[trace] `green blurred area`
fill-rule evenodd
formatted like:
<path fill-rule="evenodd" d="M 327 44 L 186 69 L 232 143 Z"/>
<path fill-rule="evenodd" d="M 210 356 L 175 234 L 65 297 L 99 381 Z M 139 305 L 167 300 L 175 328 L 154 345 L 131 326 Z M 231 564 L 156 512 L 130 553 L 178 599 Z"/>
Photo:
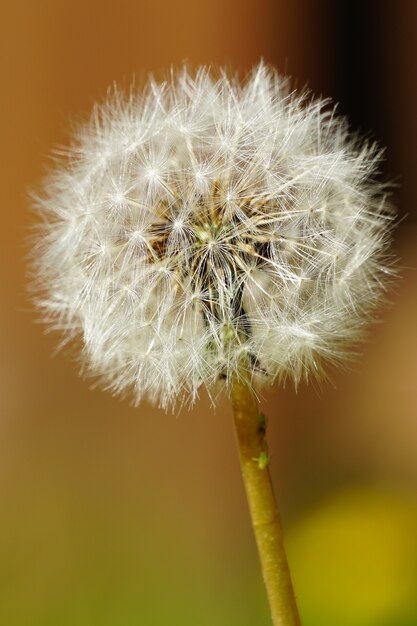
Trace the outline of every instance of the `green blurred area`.
<path fill-rule="evenodd" d="M 205 544 L 192 524 L 186 525 L 173 504 L 163 513 L 160 502 L 143 512 L 140 502 L 121 508 L 97 496 L 95 502 L 82 494 L 73 499 L 66 494 L 53 494 L 45 487 L 21 501 L 16 493 L 13 506 L 2 515 L 2 533 L 0 537 L 0 623 L 10 626 L 89 626 L 96 625 L 107 626 L 216 625 L 267 626 L 270 621 L 253 545 L 239 528 L 246 525 L 245 520 L 238 520 L 237 535 L 218 540 L 218 551 Z M 342 491 L 318 505 L 288 528 L 287 543 L 294 581 L 304 626 L 410 626 L 417 624 L 417 502 L 410 494 L 391 490 L 362 488 Z"/>

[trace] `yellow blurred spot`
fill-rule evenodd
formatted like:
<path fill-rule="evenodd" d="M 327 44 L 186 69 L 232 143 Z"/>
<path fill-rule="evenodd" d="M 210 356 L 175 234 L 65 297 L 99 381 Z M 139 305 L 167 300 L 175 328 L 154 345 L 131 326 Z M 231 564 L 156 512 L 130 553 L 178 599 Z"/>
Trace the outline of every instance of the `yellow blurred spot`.
<path fill-rule="evenodd" d="M 294 526 L 287 539 L 288 551 L 293 573 L 294 583 L 302 614 L 321 626 L 368 626 L 387 623 L 394 617 L 403 615 L 416 604 L 417 575 L 417 500 L 405 494 L 371 490 L 351 490 L 342 493 L 319 507 Z"/>

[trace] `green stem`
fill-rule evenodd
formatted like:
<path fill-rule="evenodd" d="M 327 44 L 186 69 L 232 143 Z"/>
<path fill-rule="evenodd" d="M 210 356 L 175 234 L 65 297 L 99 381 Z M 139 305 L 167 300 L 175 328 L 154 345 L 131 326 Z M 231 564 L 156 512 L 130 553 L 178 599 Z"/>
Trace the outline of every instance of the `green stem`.
<path fill-rule="evenodd" d="M 301 626 L 283 542 L 282 530 L 271 482 L 268 466 L 267 446 L 265 436 L 265 418 L 260 414 L 258 403 L 247 378 L 237 378 L 232 382 L 230 395 L 234 416 L 234 421 L 242 474 L 247 496 L 255 536 L 274 626 Z"/>

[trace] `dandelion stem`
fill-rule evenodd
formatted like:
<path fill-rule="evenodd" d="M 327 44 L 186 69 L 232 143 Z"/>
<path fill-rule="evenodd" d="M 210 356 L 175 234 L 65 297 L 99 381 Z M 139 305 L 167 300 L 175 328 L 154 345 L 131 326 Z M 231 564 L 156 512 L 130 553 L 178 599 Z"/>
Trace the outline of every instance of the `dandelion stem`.
<path fill-rule="evenodd" d="M 266 587 L 274 626 L 301 626 L 286 555 L 283 543 L 283 535 L 272 486 L 268 465 L 265 418 L 259 411 L 258 402 L 246 378 L 240 376 L 233 381 L 231 389 L 231 401 L 233 409 L 235 429 L 243 479 L 245 487 L 264 580 Z"/>

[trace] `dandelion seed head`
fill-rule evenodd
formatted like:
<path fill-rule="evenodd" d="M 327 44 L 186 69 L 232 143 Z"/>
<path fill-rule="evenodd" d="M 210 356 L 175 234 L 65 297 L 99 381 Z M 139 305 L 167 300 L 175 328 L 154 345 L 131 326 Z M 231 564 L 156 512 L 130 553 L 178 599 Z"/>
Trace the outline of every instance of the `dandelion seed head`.
<path fill-rule="evenodd" d="M 192 73 L 185 67 L 164 83 L 149 82 L 143 90 L 124 95 L 116 89 L 102 105 L 96 106 L 89 122 L 80 129 L 68 154 L 49 176 L 36 203 L 43 220 L 33 251 L 38 302 L 48 323 L 62 332 L 66 340 L 81 336 L 83 369 L 97 376 L 115 393 L 131 393 L 136 403 L 146 396 L 165 408 L 184 398 L 194 401 L 202 384 L 212 391 L 219 380 L 231 381 L 244 367 L 259 384 L 323 376 L 325 362 L 341 363 L 361 337 L 384 291 L 389 267 L 388 247 L 392 215 L 383 185 L 375 180 L 382 154 L 378 147 L 353 137 L 344 118 L 336 117 L 328 102 L 292 91 L 289 81 L 261 63 L 243 82 L 221 70 L 217 76 L 204 67 Z"/>

